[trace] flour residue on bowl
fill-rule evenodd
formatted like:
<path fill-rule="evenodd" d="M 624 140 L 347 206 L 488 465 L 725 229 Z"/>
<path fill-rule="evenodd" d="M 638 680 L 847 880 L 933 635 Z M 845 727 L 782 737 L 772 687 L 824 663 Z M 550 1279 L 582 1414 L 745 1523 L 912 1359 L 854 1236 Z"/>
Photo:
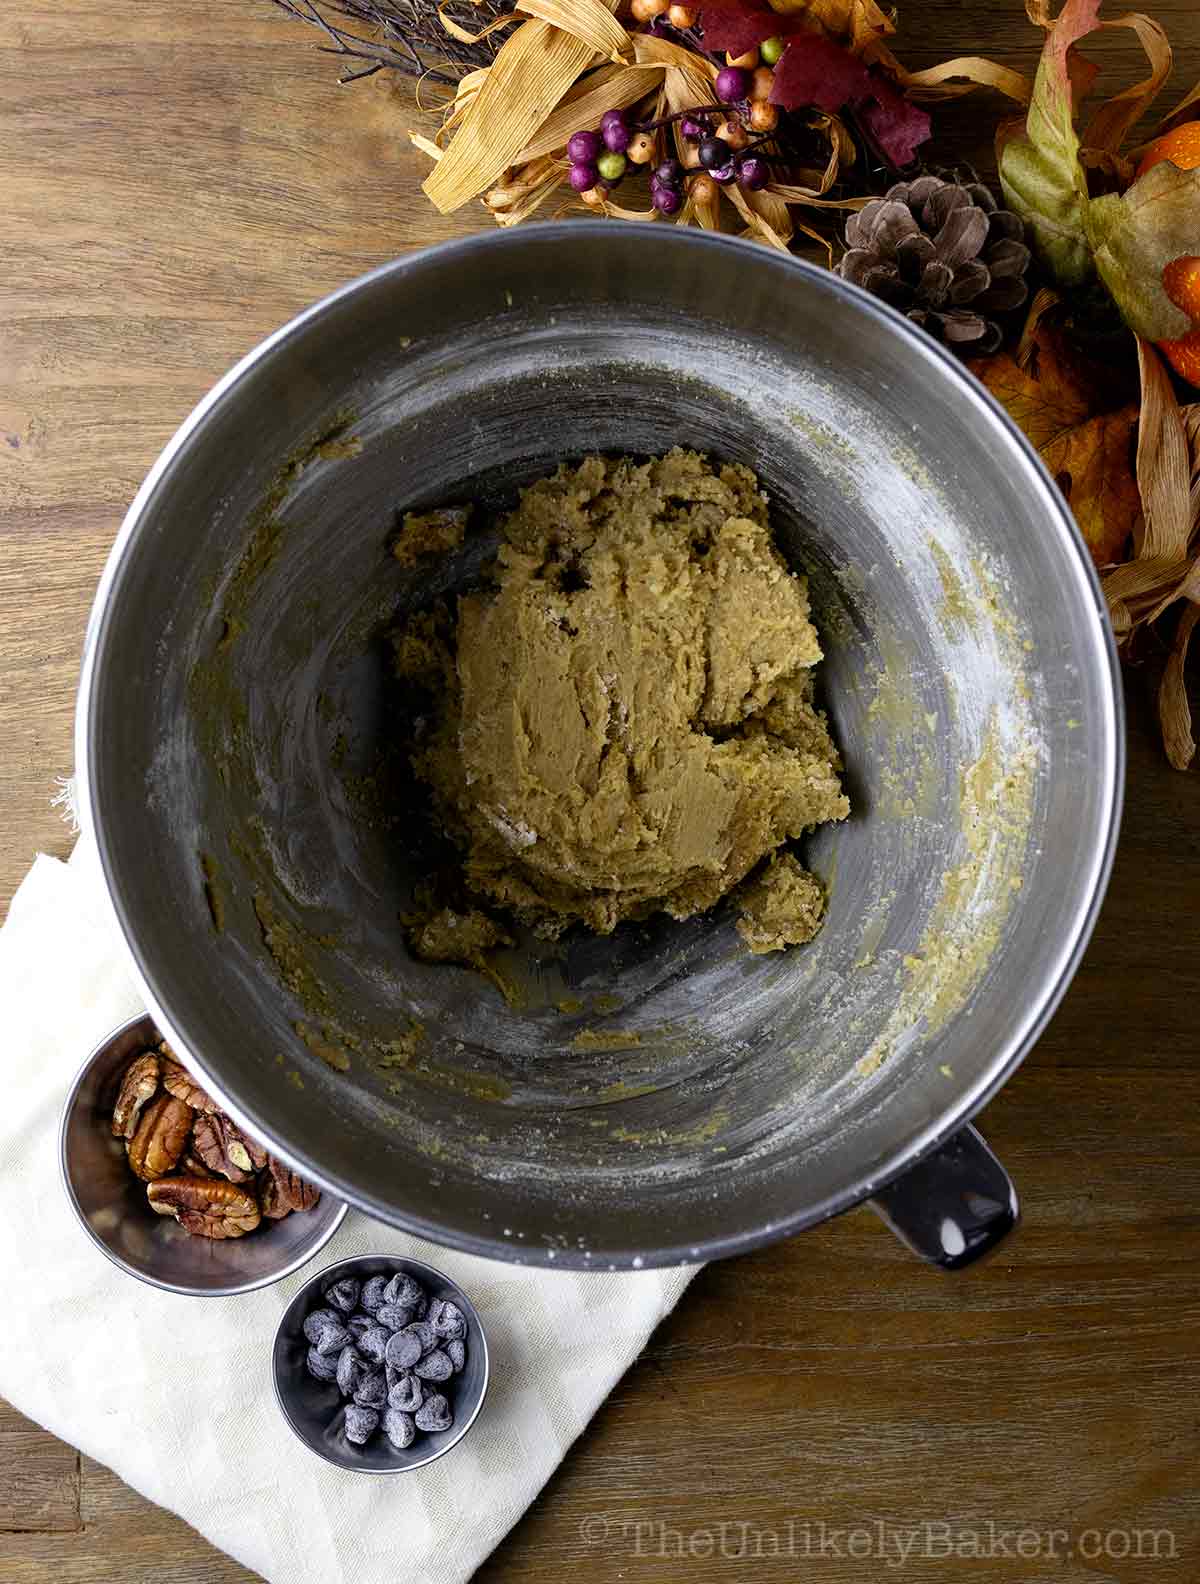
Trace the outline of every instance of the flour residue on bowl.
<path fill-rule="evenodd" d="M 857 1065 L 861 1075 L 871 1074 L 903 1040 L 921 1027 L 927 1036 L 936 1033 L 964 1005 L 985 972 L 999 943 L 1006 919 L 1022 882 L 1038 755 L 1030 739 L 1005 748 L 995 717 L 988 729 L 979 757 L 960 773 L 959 824 L 966 855 L 944 873 L 939 892 L 918 947 L 903 958 L 903 974 L 897 1004 L 883 1031 Z"/>

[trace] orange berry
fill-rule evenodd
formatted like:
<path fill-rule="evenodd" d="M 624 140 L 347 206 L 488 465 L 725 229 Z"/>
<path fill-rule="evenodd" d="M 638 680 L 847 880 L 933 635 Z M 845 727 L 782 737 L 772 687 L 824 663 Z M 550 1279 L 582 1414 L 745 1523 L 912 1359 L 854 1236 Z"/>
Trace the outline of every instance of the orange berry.
<path fill-rule="evenodd" d="M 1163 273 L 1163 286 L 1169 298 L 1196 323 L 1200 325 L 1200 256 L 1184 256 L 1171 261 L 1165 267 Z M 1200 327 L 1178 339 L 1160 342 L 1159 347 L 1177 372 L 1192 384 L 1200 387 Z"/>
<path fill-rule="evenodd" d="M 1166 341 L 1158 343 L 1160 349 L 1180 376 L 1195 386 L 1200 387 L 1200 331 L 1192 331 L 1187 336 L 1175 341 Z"/>
<path fill-rule="evenodd" d="M 767 133 L 776 129 L 779 119 L 779 113 L 777 107 L 765 100 L 756 100 L 751 104 L 749 117 L 752 130 L 759 133 Z"/>
<path fill-rule="evenodd" d="M 696 204 L 707 204 L 712 202 L 717 198 L 719 190 L 712 178 L 705 173 L 696 177 L 690 185 L 689 190 L 690 195 Z"/>
<path fill-rule="evenodd" d="M 633 18 L 640 23 L 647 23 L 666 12 L 669 8 L 669 0 L 632 0 L 631 11 Z"/>
<path fill-rule="evenodd" d="M 774 71 L 768 66 L 759 66 L 753 73 L 750 94 L 751 100 L 768 100 L 774 85 Z"/>
<path fill-rule="evenodd" d="M 1177 373 L 1192 384 L 1200 387 L 1200 256 L 1183 256 L 1170 261 L 1163 270 L 1163 286 L 1169 298 L 1198 325 L 1182 338 L 1157 343 Z M 1169 161 L 1180 169 L 1188 170 L 1200 167 L 1200 119 L 1184 123 L 1153 141 L 1145 152 L 1137 171 L 1138 178 L 1160 162 Z"/>
<path fill-rule="evenodd" d="M 719 127 L 716 134 L 718 138 L 724 141 L 735 151 L 744 149 L 749 141 L 748 135 L 738 119 L 730 118 Z"/>
<path fill-rule="evenodd" d="M 670 25 L 680 30 L 685 30 L 694 26 L 699 12 L 694 8 L 679 4 L 671 4 L 667 13 L 667 18 Z"/>
<path fill-rule="evenodd" d="M 1193 320 L 1200 321 L 1200 256 L 1181 256 L 1171 261 L 1164 267 L 1162 279 L 1164 289 L 1171 300 Z"/>
<path fill-rule="evenodd" d="M 1135 173 L 1140 177 L 1157 164 L 1167 159 L 1181 169 L 1192 169 L 1200 166 L 1200 119 L 1184 123 L 1156 139 L 1149 145 Z"/>
<path fill-rule="evenodd" d="M 656 146 L 654 137 L 650 133 L 641 132 L 633 134 L 626 148 L 625 153 L 628 160 L 635 165 L 646 164 L 654 157 Z"/>

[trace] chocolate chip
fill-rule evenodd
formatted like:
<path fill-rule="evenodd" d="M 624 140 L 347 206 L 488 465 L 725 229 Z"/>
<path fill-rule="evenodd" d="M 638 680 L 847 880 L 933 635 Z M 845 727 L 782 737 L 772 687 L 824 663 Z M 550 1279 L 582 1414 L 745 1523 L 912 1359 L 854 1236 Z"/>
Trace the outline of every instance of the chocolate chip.
<path fill-rule="evenodd" d="M 430 1432 L 437 1432 L 449 1429 L 453 1423 L 453 1416 L 446 1398 L 441 1393 L 433 1393 L 426 1396 L 424 1403 L 414 1416 L 417 1428 Z"/>
<path fill-rule="evenodd" d="M 318 1342 L 320 1335 L 329 1324 L 342 1324 L 342 1317 L 332 1309 L 324 1308 L 315 1310 L 307 1316 L 302 1327 L 305 1338 L 314 1345 Z"/>
<path fill-rule="evenodd" d="M 378 1310 L 376 1316 L 377 1321 L 391 1330 L 397 1331 L 409 1325 L 415 1317 L 415 1310 L 410 1306 L 384 1303 Z"/>
<path fill-rule="evenodd" d="M 359 1307 L 369 1315 L 376 1315 L 381 1305 L 385 1302 L 384 1292 L 389 1279 L 381 1274 L 368 1278 L 363 1284 L 359 1299 Z"/>
<path fill-rule="evenodd" d="M 425 1396 L 424 1387 L 414 1374 L 406 1373 L 400 1376 L 390 1388 L 388 1395 L 389 1406 L 405 1413 L 413 1413 L 421 1407 Z"/>
<path fill-rule="evenodd" d="M 329 1303 L 347 1315 L 351 1314 L 357 1307 L 359 1298 L 360 1284 L 356 1278 L 347 1277 L 333 1283 L 326 1291 L 325 1296 Z"/>
<path fill-rule="evenodd" d="M 345 1409 L 344 1423 L 346 1439 L 356 1445 L 362 1445 L 366 1443 L 379 1425 L 380 1415 L 374 1408 L 351 1405 Z"/>
<path fill-rule="evenodd" d="M 416 1321 L 406 1327 L 403 1334 L 413 1336 L 418 1339 L 422 1354 L 427 1353 L 438 1345 L 438 1339 L 433 1329 L 426 1321 Z"/>
<path fill-rule="evenodd" d="M 324 1355 L 336 1356 L 353 1340 L 350 1331 L 344 1326 L 335 1320 L 326 1324 L 318 1334 L 315 1347 L 318 1352 Z"/>
<path fill-rule="evenodd" d="M 438 1300 L 431 1304 L 428 1315 L 428 1323 L 440 1339 L 461 1339 L 465 1337 L 467 1328 L 465 1317 L 460 1309 L 450 1300 Z"/>
<path fill-rule="evenodd" d="M 414 1366 L 414 1373 L 421 1379 L 444 1383 L 454 1371 L 450 1358 L 440 1349 L 433 1349 Z"/>
<path fill-rule="evenodd" d="M 385 1361 L 387 1347 L 392 1334 L 386 1327 L 374 1324 L 359 1336 L 357 1346 L 362 1355 L 376 1365 L 382 1366 Z"/>
<path fill-rule="evenodd" d="M 408 1329 L 394 1333 L 390 1336 L 386 1349 L 386 1362 L 401 1370 L 408 1370 L 421 1359 L 422 1351 L 420 1339 L 414 1335 L 412 1329 Z"/>
<path fill-rule="evenodd" d="M 336 1377 L 338 1386 L 343 1395 L 349 1397 L 353 1395 L 367 1369 L 365 1362 L 361 1359 L 352 1345 L 347 1345 L 340 1354 L 337 1363 Z"/>
<path fill-rule="evenodd" d="M 338 1361 L 336 1357 L 323 1355 L 317 1351 L 316 1347 L 310 1347 L 306 1359 L 306 1366 L 310 1374 L 320 1381 L 333 1381 L 337 1378 Z"/>
<path fill-rule="evenodd" d="M 416 1437 L 416 1428 L 413 1417 L 409 1413 L 390 1407 L 384 1413 L 382 1422 L 385 1435 L 397 1449 L 403 1450 L 410 1446 Z"/>
<path fill-rule="evenodd" d="M 388 1401 L 388 1389 L 383 1368 L 363 1374 L 353 1394 L 355 1403 L 363 1407 L 382 1409 Z"/>
<path fill-rule="evenodd" d="M 388 1283 L 384 1291 L 384 1303 L 398 1304 L 410 1307 L 415 1305 L 425 1296 L 422 1287 L 414 1278 L 401 1271 L 397 1271 Z"/>

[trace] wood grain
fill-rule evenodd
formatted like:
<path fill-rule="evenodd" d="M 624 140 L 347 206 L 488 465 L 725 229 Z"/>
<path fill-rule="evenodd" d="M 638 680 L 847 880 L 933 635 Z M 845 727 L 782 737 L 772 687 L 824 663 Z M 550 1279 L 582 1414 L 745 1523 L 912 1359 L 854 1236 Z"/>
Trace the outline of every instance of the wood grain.
<path fill-rule="evenodd" d="M 705 1270 L 527 1516 L 479 1576 L 487 1580 L 821 1581 L 985 1579 L 1010 1584 L 1194 1584 L 1200 1573 L 1197 1392 L 1200 1327 L 1200 1033 L 1200 822 L 1195 778 L 1171 773 L 1157 748 L 1147 676 L 1132 676 L 1129 805 L 1114 880 L 1095 938 L 1066 1001 L 1028 1063 L 987 1111 L 983 1127 L 1019 1180 L 1027 1222 L 1003 1258 L 953 1281 L 922 1269 L 863 1211 L 776 1248 Z M 0 900 L 4 907 L 37 848 L 65 855 L 71 839 L 49 802 L 56 776 L 70 773 L 72 693 L 89 601 L 124 508 L 159 448 L 205 390 L 244 350 L 314 298 L 409 247 L 486 224 L 479 209 L 439 219 L 416 192 L 422 165 L 402 136 L 419 119 L 409 92 L 377 81 L 335 90 L 335 65 L 265 0 L 26 0 L 0 34 Z M 5 1583 L 240 1584 L 254 1577 L 117 1479 L 0 1404 L 0 1577 Z M 1017 0 L 912 0 L 899 52 L 913 66 L 980 51 L 1031 72 L 1038 44 Z M 938 112 L 939 148 L 987 168 L 994 101 L 967 100 Z M 988 1524 L 1031 1527 L 1042 1556 L 946 1557 L 941 1531 L 907 1532 L 948 1522 L 986 1545 Z M 1177 45 L 1176 99 L 1200 74 L 1200 23 L 1193 0 L 1164 0 L 1153 8 Z M 1159 1555 L 1046 1557 L 1051 1530 L 1120 1536 Z M 1139 74 L 1132 35 L 1110 33 L 1099 50 L 1109 82 Z M 872 1555 L 854 1557 L 833 1532 L 878 1523 Z"/>

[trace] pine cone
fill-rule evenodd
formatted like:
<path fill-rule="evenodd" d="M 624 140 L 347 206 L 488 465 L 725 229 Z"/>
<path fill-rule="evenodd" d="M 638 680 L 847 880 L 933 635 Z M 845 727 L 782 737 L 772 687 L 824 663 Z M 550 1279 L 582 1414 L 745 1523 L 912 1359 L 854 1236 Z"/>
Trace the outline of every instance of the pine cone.
<path fill-rule="evenodd" d="M 844 232 L 848 250 L 837 267 L 837 274 L 882 298 L 939 339 L 972 355 L 995 352 L 1003 340 L 1003 331 L 993 316 L 1020 307 L 1029 296 L 1025 276 L 1031 257 L 1020 216 L 999 208 L 990 190 L 979 181 L 961 184 L 924 174 L 911 181 L 898 183 L 849 219 Z"/>

